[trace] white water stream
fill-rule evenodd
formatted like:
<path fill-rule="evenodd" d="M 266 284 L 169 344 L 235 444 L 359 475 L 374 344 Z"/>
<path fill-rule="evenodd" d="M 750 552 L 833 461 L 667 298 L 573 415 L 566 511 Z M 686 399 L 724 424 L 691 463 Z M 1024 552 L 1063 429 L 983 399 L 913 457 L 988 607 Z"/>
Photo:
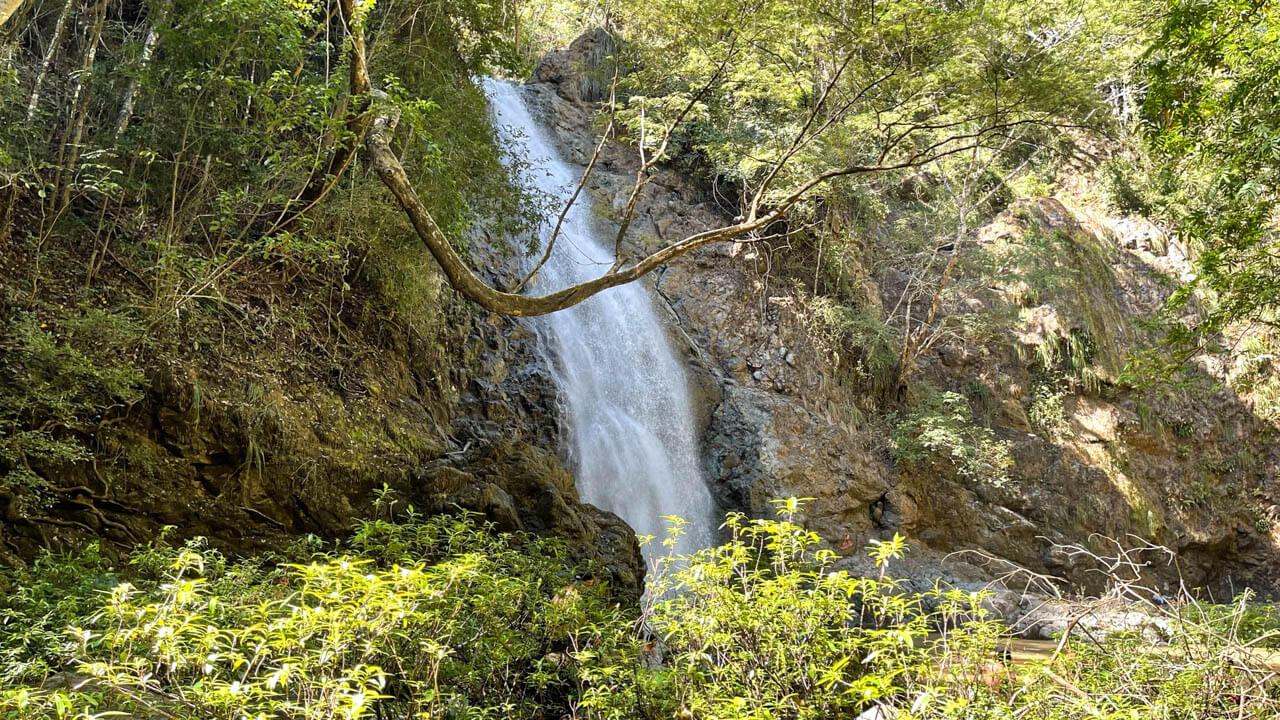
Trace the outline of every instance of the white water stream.
<path fill-rule="evenodd" d="M 645 550 L 646 558 L 661 553 L 667 523 L 662 516 L 675 515 L 689 521 L 688 531 L 676 549 L 684 553 L 710 545 L 713 537 L 713 504 L 701 472 L 688 380 L 643 280 L 607 290 L 576 306 L 534 320 L 562 400 L 562 428 L 569 464 L 574 471 L 582 500 L 616 513 L 640 535 L 656 535 L 655 543 Z M 545 130 L 530 114 L 516 86 L 486 78 L 485 88 L 500 136 L 530 165 L 522 181 L 566 201 L 582 173 L 561 160 Z M 582 192 L 567 215 L 549 260 L 539 273 L 533 292 L 543 294 L 596 277 L 612 265 L 612 235 L 594 215 L 587 191 Z M 539 254 L 553 231 L 554 216 L 543 225 Z"/>

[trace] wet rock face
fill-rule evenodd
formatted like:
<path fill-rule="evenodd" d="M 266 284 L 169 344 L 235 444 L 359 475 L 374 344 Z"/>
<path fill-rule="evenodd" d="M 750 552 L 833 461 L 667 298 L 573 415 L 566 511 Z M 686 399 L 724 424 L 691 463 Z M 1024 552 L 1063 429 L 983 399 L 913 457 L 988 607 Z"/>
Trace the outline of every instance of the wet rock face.
<path fill-rule="evenodd" d="M 643 584 L 644 566 L 634 532 L 616 515 L 580 501 L 573 476 L 560 460 L 555 383 L 536 349 L 537 335 L 522 321 L 486 313 L 477 315 L 470 335 L 471 351 L 463 355 L 468 364 L 452 370 L 465 385 L 450 421 L 453 449 L 415 469 L 412 494 L 427 512 L 448 512 L 456 506 L 481 513 L 502 531 L 523 531 L 564 539 L 576 559 L 595 564 L 627 600 L 638 599 Z M 490 257 L 491 267 L 502 267 L 500 260 Z"/>
<path fill-rule="evenodd" d="M 770 276 L 768 249 L 749 245 L 712 245 L 673 262 L 647 281 L 671 308 L 672 333 L 685 349 L 704 425 L 705 474 L 721 507 L 760 516 L 772 514 L 771 500 L 789 496 L 812 497 L 805 522 L 844 556 L 850 569 L 869 569 L 860 549 L 871 540 L 902 532 L 913 549 L 897 572 L 928 588 L 937 577 L 979 585 L 1017 565 L 1090 587 L 1099 584 L 1092 564 L 1062 548 L 1074 542 L 1104 550 L 1102 538 L 1139 536 L 1175 549 L 1180 567 L 1151 568 L 1152 584 L 1174 583 L 1179 569 L 1188 585 L 1222 589 L 1234 583 L 1280 592 L 1280 532 L 1258 520 L 1259 507 L 1280 506 L 1275 431 L 1227 396 L 1154 396 L 1118 382 L 1130 351 L 1153 340 L 1136 321 L 1158 310 L 1182 268 L 1179 249 L 1147 222 L 1106 218 L 1052 198 L 1017 203 L 977 235 L 982 250 L 1025 256 L 1046 252 L 1044 263 L 1070 280 L 1045 288 L 1030 288 L 1011 278 L 949 302 L 945 313 L 980 313 L 1013 307 L 1010 331 L 998 337 L 942 342 L 919 360 L 916 382 L 970 396 L 975 418 L 1009 446 L 1014 463 L 1009 482 L 999 485 L 964 478 L 937 464 L 895 463 L 890 452 L 893 421 L 861 392 L 833 377 L 830 357 L 815 340 L 806 299 Z M 641 195 L 624 249 L 633 256 L 729 221 L 735 209 L 719 207 L 715 193 L 668 169 L 659 169 Z M 562 56 L 536 73 L 524 92 L 550 125 L 566 159 L 585 166 L 594 148 L 590 104 L 581 102 L 572 68 L 588 65 L 581 54 L 576 62 Z M 1040 373 L 1034 350 L 1045 343 L 1063 343 L 1088 337 L 1097 386 L 1072 385 L 1061 394 L 1061 428 L 1050 433 L 1033 407 Z M 634 181 L 635 151 L 608 143 L 588 184 L 599 206 L 620 213 Z M 866 280 L 868 303 L 891 306 L 905 275 L 890 268 Z M 1206 460 L 1246 454 L 1249 463 Z"/>
<path fill-rule="evenodd" d="M 808 496 L 807 525 L 827 539 L 859 538 L 893 521 L 886 515 L 887 507 L 875 507 L 886 495 L 890 487 L 881 462 L 877 462 L 865 448 L 865 438 L 847 425 L 810 411 L 771 391 L 746 388 L 729 382 L 706 434 L 705 472 L 723 507 L 745 510 L 755 516 L 770 516 L 773 511 L 772 499 Z"/>
<path fill-rule="evenodd" d="M 650 280 L 652 290 L 668 304 L 678 345 L 684 347 L 704 429 L 704 473 L 721 508 L 764 517 L 773 513 L 772 500 L 792 496 L 811 497 L 807 522 L 824 536 L 854 547 L 894 521 L 895 511 L 888 501 L 890 478 L 884 453 L 847 418 L 839 417 L 818 350 L 809 341 L 803 319 L 789 295 L 768 293 L 764 276 L 768 261 L 750 246 L 711 246 L 671 264 Z M 687 179 L 661 169 L 640 197 L 626 248 L 634 255 L 727 221 L 728 217 Z M 562 153 L 574 162 L 587 163 L 593 148 L 589 108 L 570 101 L 553 85 L 535 84 L 525 89 L 555 132 Z M 622 208 L 634 182 L 635 160 L 623 147 L 607 146 L 588 185 L 600 206 Z"/>
<path fill-rule="evenodd" d="M 766 284 L 767 259 L 748 245 L 710 246 L 671 264 L 645 282 L 669 306 L 673 337 L 685 351 L 695 397 L 700 399 L 704 444 L 704 473 L 721 508 L 763 516 L 773 514 L 772 500 L 792 496 L 812 497 L 808 521 L 826 537 L 840 539 L 852 548 L 895 517 L 886 497 L 890 488 L 884 452 L 836 410 L 819 351 L 812 346 L 793 297 L 769 294 Z M 729 220 L 710 197 L 686 178 L 665 169 L 657 172 L 639 199 L 625 249 L 632 257 Z M 524 88 L 530 103 L 543 114 L 565 158 L 582 165 L 589 161 L 596 142 L 591 133 L 592 107 L 573 101 L 574 93 L 563 89 L 572 77 L 553 82 L 536 82 Z M 634 183 L 636 159 L 625 147 L 607 144 L 588 183 L 598 206 L 621 211 Z M 534 81 L 552 76 L 535 71 Z"/>

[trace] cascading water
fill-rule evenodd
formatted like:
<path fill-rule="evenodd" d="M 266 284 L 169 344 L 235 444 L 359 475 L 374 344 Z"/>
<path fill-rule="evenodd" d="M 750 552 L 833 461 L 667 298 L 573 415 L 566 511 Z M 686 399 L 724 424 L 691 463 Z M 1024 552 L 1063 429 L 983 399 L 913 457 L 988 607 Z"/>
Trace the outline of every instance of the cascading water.
<path fill-rule="evenodd" d="M 699 469 L 699 454 L 687 377 L 670 343 L 651 298 L 641 281 L 607 290 L 574 307 L 535 320 L 563 401 L 563 425 L 570 465 L 575 471 L 581 499 L 620 515 L 638 534 L 664 537 L 667 523 L 662 516 L 676 515 L 690 522 L 677 550 L 684 553 L 710 545 L 713 537 L 713 503 Z M 545 130 L 533 119 L 514 85 L 486 78 L 485 87 L 500 135 L 528 164 L 521 180 L 566 202 L 582 174 L 559 158 Z M 596 277 L 613 263 L 613 253 L 601 240 L 603 229 L 593 216 L 590 200 L 584 191 L 567 214 L 551 256 L 538 275 L 537 292 L 549 292 Z M 552 234 L 553 220 L 540 230 L 543 247 Z M 662 548 L 651 546 L 645 553 L 650 557 Z"/>

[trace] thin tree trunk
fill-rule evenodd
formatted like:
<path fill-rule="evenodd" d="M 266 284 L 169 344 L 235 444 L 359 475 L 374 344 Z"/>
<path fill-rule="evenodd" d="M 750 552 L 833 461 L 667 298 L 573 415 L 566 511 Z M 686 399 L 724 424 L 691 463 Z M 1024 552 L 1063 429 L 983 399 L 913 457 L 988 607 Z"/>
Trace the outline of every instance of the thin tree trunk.
<path fill-rule="evenodd" d="M 69 202 L 71 182 L 80 153 L 80 147 L 88 111 L 88 87 L 93 75 L 93 68 L 104 22 L 108 0 L 100 0 L 96 9 L 93 26 L 89 34 L 89 42 L 72 101 L 72 120 L 67 139 L 59 155 L 58 181 L 55 185 L 59 193 L 56 208 L 60 210 Z"/>
<path fill-rule="evenodd" d="M 43 84 L 48 75 L 57 52 L 64 38 L 68 21 L 76 4 L 76 0 L 66 0 L 55 26 L 55 31 L 42 63 L 40 71 L 36 78 L 28 105 L 27 116 L 28 123 L 33 119 L 38 109 L 40 96 Z"/>
<path fill-rule="evenodd" d="M 12 228 L 13 211 L 18 199 L 18 186 L 13 177 L 9 178 L 9 185 L 6 194 L 6 200 L 3 206 L 3 212 L 0 212 L 0 245 L 7 243 L 11 236 Z"/>
<path fill-rule="evenodd" d="M 367 51 L 364 30 L 358 23 L 363 23 L 363 18 L 356 19 L 356 0 L 338 0 L 338 5 L 351 42 L 351 62 L 349 79 L 350 101 L 346 113 L 345 127 L 347 135 L 333 150 L 323 169 L 318 168 L 313 171 L 306 185 L 269 232 L 279 228 L 287 228 L 321 202 L 335 187 L 354 159 L 369 129 L 371 120 L 369 111 L 371 83 L 367 71 Z"/>
<path fill-rule="evenodd" d="M 139 58 L 138 73 L 145 72 L 159 39 L 158 28 L 165 20 L 167 10 L 167 6 L 162 6 L 149 28 L 145 37 Z M 115 125 L 114 136 L 118 137 L 124 133 L 130 123 L 136 97 L 140 84 L 139 78 L 135 75 L 129 82 L 121 104 L 121 108 Z"/>
<path fill-rule="evenodd" d="M 962 220 L 958 230 L 949 260 L 932 295 L 928 313 L 922 324 L 913 331 L 907 331 L 898 364 L 898 370 L 894 387 L 895 394 L 900 397 L 908 386 L 909 378 L 923 349 L 922 345 L 941 307 L 942 298 L 957 264 L 961 248 L 967 228 Z M 907 318 L 909 328 L 910 316 L 909 312 Z"/>

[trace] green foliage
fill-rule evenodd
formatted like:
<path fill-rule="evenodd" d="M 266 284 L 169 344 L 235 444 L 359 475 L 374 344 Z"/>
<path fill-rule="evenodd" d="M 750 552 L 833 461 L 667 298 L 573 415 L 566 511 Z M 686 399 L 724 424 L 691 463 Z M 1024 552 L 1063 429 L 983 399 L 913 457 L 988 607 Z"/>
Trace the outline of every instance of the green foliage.
<path fill-rule="evenodd" d="M 1273 375 L 1255 385 L 1252 390 L 1251 399 L 1255 415 L 1264 420 L 1274 423 L 1280 422 L 1280 378 Z"/>
<path fill-rule="evenodd" d="M 1095 54 L 1089 63 L 1072 63 L 1110 36 L 1112 18 L 1100 12 L 1073 12 L 1054 3 L 1002 3 L 962 4 L 929 2 L 843 3 L 774 0 L 747 5 L 723 2 L 620 2 L 619 21 L 625 28 L 637 71 L 627 80 L 637 93 L 623 117 L 638 124 L 642 104 L 649 121 L 670 119 L 707 80 L 713 81 L 696 106 L 697 124 L 678 138 L 684 147 L 703 153 L 720 175 L 749 183 L 767 170 L 769 161 L 784 155 L 821 90 L 821 83 L 843 66 L 832 107 L 849 109 L 830 115 L 839 125 L 809 146 L 784 171 L 786 179 L 778 193 L 816 168 L 886 162 L 885 149 L 896 159 L 947 137 L 956 126 L 1020 108 L 1037 108 L 1039 120 L 1087 115 L 1100 102 L 1090 85 L 1114 70 L 1105 53 Z M 886 128 L 903 133 L 904 141 L 885 147 Z"/>
<path fill-rule="evenodd" d="M 882 389 L 892 382 L 892 374 L 896 365 L 898 336 L 867 307 L 850 307 L 830 297 L 814 297 L 810 306 L 818 325 L 817 332 L 836 350 L 835 367 L 847 367 L 858 380 L 866 382 L 876 389 Z"/>
<path fill-rule="evenodd" d="M 814 177 L 849 170 L 814 188 L 788 211 L 788 236 L 778 244 L 781 272 L 839 303 L 859 307 L 848 279 L 875 277 L 886 267 L 910 276 L 904 293 L 925 296 L 897 304 L 885 323 L 897 329 L 909 324 L 896 314 L 916 300 L 925 307 L 947 261 L 940 253 L 962 227 L 973 228 L 1014 200 L 1016 191 L 1035 192 L 1051 187 L 1058 154 L 1075 152 L 1063 139 L 1062 125 L 1109 126 L 1111 116 L 1098 88 L 1120 79 L 1134 48 L 1128 3 L 935 2 L 828 2 L 824 0 L 769 0 L 753 3 L 622 0 L 614 16 L 620 36 L 626 100 L 618 115 L 628 139 L 653 154 L 664 144 L 663 126 L 675 126 L 664 152 L 674 161 L 714 181 L 713 194 L 743 215 L 786 201 Z M 953 273 L 955 284 L 972 273 Z"/>
<path fill-rule="evenodd" d="M 968 401 L 955 392 L 934 392 L 929 395 L 896 426 L 893 435 L 893 454 L 898 460 L 914 463 L 938 463 L 972 482 L 1000 486 L 1008 481 L 1008 472 L 1013 466 L 1009 442 L 997 440 L 991 429 L 974 423 Z"/>
<path fill-rule="evenodd" d="M 43 321 L 33 313 L 18 314 L 0 341 L 0 491 L 14 498 L 20 513 L 33 513 L 45 502 L 45 473 L 89 458 L 90 452 L 84 441 L 100 423 L 139 400 L 144 377 L 134 360 L 142 349 L 142 329 L 130 316 L 92 309 L 68 313 Z"/>
<path fill-rule="evenodd" d="M 822 547 L 819 536 L 795 524 L 801 504 L 794 499 L 778 502 L 779 521 L 751 520 L 737 513 L 728 516 L 729 542 L 686 558 L 660 559 L 648 592 L 659 599 L 646 611 L 646 621 L 662 642 L 666 694 L 655 697 L 664 703 L 645 717 L 670 716 L 672 711 L 707 720 L 852 717 L 869 703 L 886 700 L 929 669 L 931 651 L 925 640 L 933 626 L 955 627 L 963 617 L 981 618 L 980 596 L 940 590 L 913 596 L 884 574 L 887 564 L 901 557 L 906 547 L 900 535 L 871 550 L 881 577 L 857 577 L 831 567 L 838 556 Z M 952 639 L 978 646 L 994 642 L 994 624 L 981 622 L 965 623 Z M 925 611 L 926 604 L 936 605 L 936 612 Z M 623 711 L 612 717 L 632 717 Z"/>
<path fill-rule="evenodd" d="M 1186 314 L 1186 304 L 1200 294 L 1209 302 L 1195 328 L 1173 327 L 1172 341 L 1181 346 L 1203 346 L 1232 321 L 1274 323 L 1280 287 L 1277 259 L 1272 249 L 1280 197 L 1280 166 L 1275 160 L 1280 149 L 1280 117 L 1276 112 L 1280 81 L 1280 45 L 1276 31 L 1280 10 L 1272 3 L 1255 0 L 1177 0 L 1164 15 L 1159 37 L 1145 57 L 1144 79 L 1150 87 L 1142 108 L 1143 127 L 1149 146 L 1162 165 L 1158 173 L 1187 202 L 1173 218 L 1194 251 L 1196 281 L 1178 289 L 1170 300 L 1173 313 Z"/>
<path fill-rule="evenodd" d="M 77 645 L 67 631 L 68 627 L 85 623 L 100 607 L 102 596 L 116 585 L 116 579 L 95 544 L 73 553 L 54 554 L 46 551 L 30 569 L 19 569 L 0 575 L 0 686 L 25 683 L 40 684 L 48 675 L 60 671 L 76 658 Z"/>
<path fill-rule="evenodd" d="M 22 87 L 17 68 L 4 61 L 4 53 L 0 50 L 0 122 L 7 127 L 11 127 L 18 122 L 20 105 L 22 96 Z M 10 133 L 0 132 L 0 172 L 7 171 L 17 163 L 14 155 L 18 152 L 16 140 Z M 13 180 L 5 176 L 6 185 Z"/>
<path fill-rule="evenodd" d="M 348 83 L 350 39 L 335 2 L 264 0 L 154 0 L 110 5 L 101 37 L 91 37 L 93 3 L 69 2 L 70 24 L 57 44 L 52 30 L 62 3 L 32 0 L 3 28 L 0 45 L 0 299 L 8 309 L 0 321 L 0 556 L 19 534 L 24 543 L 73 531 L 130 533 L 100 512 L 127 512 L 119 488 L 146 490 L 171 458 L 149 458 L 135 443 L 138 417 L 124 417 L 152 373 L 176 379 L 161 389 L 181 395 L 191 379 L 218 383 L 252 365 L 273 379 L 239 383 L 217 395 L 218 416 L 237 424 L 243 471 L 259 472 L 292 452 L 271 401 L 239 411 L 255 397 L 243 387 L 353 386 L 346 361 L 393 346 L 420 363 L 414 370 L 446 377 L 439 320 L 454 299 L 442 295 L 404 215 L 357 155 L 340 179 L 324 175 L 343 147 L 364 145 L 350 134 L 351 112 L 368 98 L 350 98 Z M 401 116 L 395 148 L 438 223 L 456 239 L 474 237 L 483 218 L 497 248 L 541 218 L 541 204 L 513 184 L 475 76 L 492 72 L 523 72 L 526 63 L 512 49 L 513 6 L 462 0 L 430 0 L 409 5 L 362 3 L 375 85 Z M 307 187 L 333 181 L 327 196 L 294 222 L 287 221 Z M 26 117 L 47 52 L 52 64 L 31 117 Z M 198 418 L 211 396 L 191 389 L 191 411 Z M 98 49 L 90 73 L 79 70 L 89 48 Z M 146 58 L 141 44 L 154 28 L 155 42 Z"/>
<path fill-rule="evenodd" d="M 1100 386 L 1100 379 L 1093 365 L 1098 355 L 1098 345 L 1089 331 L 1073 327 L 1064 337 L 1053 335 L 1034 347 L 1039 366 L 1047 372 L 1062 372 L 1079 383 L 1086 391 L 1097 392 Z"/>
<path fill-rule="evenodd" d="M 607 25 L 611 3 L 606 0 L 525 0 L 516 4 L 519 16 L 517 34 L 517 52 L 530 63 L 535 63 L 547 52 L 565 48 L 584 31 Z"/>
<path fill-rule="evenodd" d="M 1228 373 L 1228 382 L 1232 389 L 1245 395 L 1250 399 L 1255 416 L 1273 423 L 1280 422 L 1280 376 L 1276 368 L 1277 347 L 1273 333 L 1254 333 L 1238 344 L 1238 356 L 1235 364 Z"/>
<path fill-rule="evenodd" d="M 307 290 L 307 280 L 325 291 L 306 293 L 306 300 L 329 296 L 329 287 L 349 294 L 352 267 L 388 240 L 379 232 L 411 233 L 404 223 L 361 227 L 345 215 L 357 200 L 391 210 L 376 178 L 358 171 L 346 172 L 318 206 L 296 223 L 284 222 L 291 205 L 313 181 L 322 183 L 329 162 L 350 142 L 349 113 L 358 100 L 347 93 L 349 39 L 332 3 L 253 0 L 170 2 L 158 0 L 124 7 L 92 44 L 102 45 L 82 107 L 72 101 L 82 91 L 54 76 L 44 83 L 33 119 L 24 113 L 43 59 L 41 43 L 19 45 L 13 63 L 23 71 L 0 77 L 3 96 L 0 154 L 22 164 L 0 163 L 0 242 L 9 239 L 9 215 L 19 214 L 14 240 L 26 240 L 28 228 L 41 228 L 30 244 L 71 254 L 69 266 L 40 270 L 45 275 L 76 271 L 86 256 L 90 283 L 103 263 L 91 248 L 108 248 L 152 296 L 143 308 L 149 330 L 177 334 L 179 322 L 243 330 L 225 314 L 243 312 L 243 291 L 260 293 L 268 272 Z M 391 4 L 364 7 L 376 84 L 402 115 L 400 149 L 407 169 L 440 225 L 455 238 L 466 238 L 480 219 L 493 220 L 490 231 L 497 246 L 541 217 L 541 205 L 512 182 L 474 77 L 489 72 L 522 72 L 525 67 L 507 33 L 516 21 L 512 6 L 485 2 L 429 0 L 410 7 Z M 82 121 L 87 129 L 77 165 L 69 168 L 63 128 Z M 37 11 L 23 18 L 25 36 L 43 36 L 51 13 Z M 48 49 L 57 66 L 78 62 L 79 42 Z M 144 61 L 137 40 L 155 28 L 155 55 Z M 126 87 L 131 111 L 124 132 L 115 132 Z M 70 202 L 63 208 L 48 190 L 61 181 Z M 315 301 L 301 304 L 300 317 L 321 314 Z M 88 227 L 94 235 L 86 250 L 83 234 Z"/>
<path fill-rule="evenodd" d="M 1064 401 L 1068 391 L 1065 383 L 1061 377 L 1050 375 L 1039 375 L 1033 379 L 1031 397 L 1031 401 L 1027 410 L 1027 414 L 1033 428 L 1049 440 L 1058 440 L 1065 431 L 1067 423 L 1065 414 Z"/>
<path fill-rule="evenodd" d="M 367 716 L 374 708 L 403 717 L 536 717 L 545 703 L 560 699 L 576 684 L 576 652 L 616 653 L 615 643 L 629 644 L 628 618 L 609 601 L 606 585 L 577 579 L 558 542 L 496 536 L 469 517 L 417 520 L 411 515 L 406 523 L 363 522 L 350 541 L 348 553 L 319 553 L 302 562 L 265 566 L 255 562 L 231 562 L 198 542 L 175 548 L 155 547 L 134 559 L 142 579 L 94 595 L 78 590 L 74 615 L 58 609 L 44 624 L 72 620 L 86 625 L 68 635 L 82 663 L 80 671 L 91 677 L 110 708 L 132 712 L 155 711 L 182 718 L 285 716 L 314 718 Z M 14 599 L 21 613 L 39 612 L 51 587 L 78 586 L 48 572 L 41 575 L 34 593 Z M 63 658 L 63 646 L 49 641 L 45 661 Z M 101 609 L 92 618 L 82 608 L 86 598 Z M 25 633 L 4 637 L 8 642 L 23 641 Z"/>
<path fill-rule="evenodd" d="M 1155 202 L 1151 196 L 1153 191 L 1147 184 L 1146 176 L 1128 159 L 1117 157 L 1105 161 L 1100 169 L 1105 196 L 1111 208 L 1124 214 L 1143 215 L 1152 214 L 1155 208 Z"/>
<path fill-rule="evenodd" d="M 839 558 L 802 524 L 804 505 L 795 498 L 778 502 L 778 520 L 727 517 L 728 542 L 685 557 L 656 558 L 640 617 L 611 603 L 607 587 L 571 567 L 559 542 L 500 535 L 468 516 L 364 521 L 342 550 L 305 542 L 281 555 L 234 561 L 198 542 L 145 548 L 116 574 L 91 549 L 79 556 L 44 557 L 31 571 L 0 574 L 12 591 L 0 605 L 1 719 L 24 720 L 158 714 L 175 720 L 248 717 L 595 718 L 617 720 L 672 718 L 787 720 L 850 717 L 880 705 L 897 717 L 925 720 L 1108 717 L 1134 719 L 1267 717 L 1277 701 L 1242 669 L 1244 649 L 1276 641 L 1274 608 L 1242 601 L 1232 607 L 1180 604 L 1170 618 L 1171 645 L 1153 652 L 1124 632 L 1080 643 L 1052 660 L 1008 667 L 997 659 L 1004 627 L 988 618 L 982 594 L 942 586 L 917 594 L 890 573 L 907 548 L 898 534 L 869 548 L 876 575 L 862 578 L 836 568 Z M 673 549 L 684 523 L 674 517 L 672 533 L 663 543 Z"/>
<path fill-rule="evenodd" d="M 1011 299 L 1016 307 L 1018 319 L 1008 321 L 1025 323 L 1035 318 L 1036 305 L 1049 304 L 1062 328 L 1041 329 L 1042 338 L 1019 347 L 1020 351 L 1046 374 L 1062 376 L 1088 392 L 1097 392 L 1104 372 L 1119 372 L 1125 359 L 1115 327 L 1125 319 L 1111 292 L 1117 283 L 1110 264 L 1113 250 L 1086 232 L 1040 232 L 1033 225 L 1039 222 L 1033 209 L 1022 206 L 1023 222 L 1031 226 L 1023 235 L 1022 242 L 996 248 L 992 253 L 1004 281 L 1011 281 Z"/>

